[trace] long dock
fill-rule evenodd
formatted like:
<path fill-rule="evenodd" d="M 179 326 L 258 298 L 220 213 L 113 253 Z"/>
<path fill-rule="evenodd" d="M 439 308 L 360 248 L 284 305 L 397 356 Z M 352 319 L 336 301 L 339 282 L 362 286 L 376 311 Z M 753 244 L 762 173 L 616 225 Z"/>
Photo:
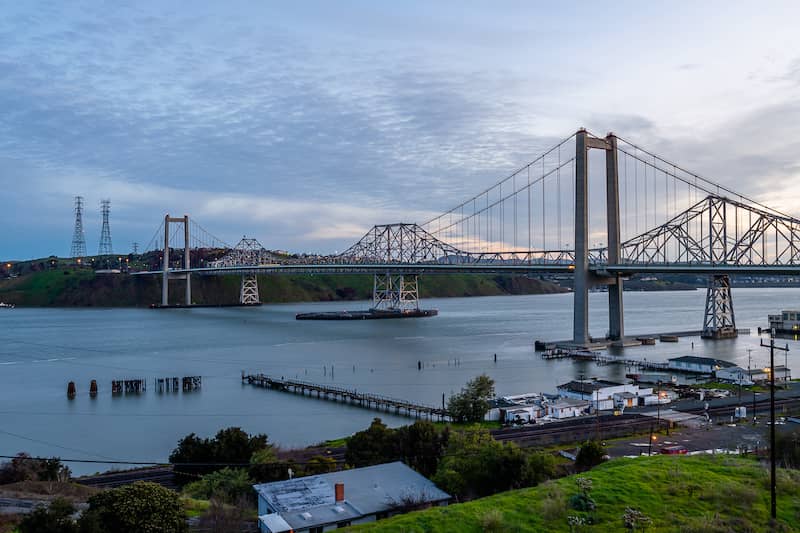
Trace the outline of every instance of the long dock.
<path fill-rule="evenodd" d="M 383 411 L 415 418 L 423 418 L 444 420 L 450 416 L 446 409 L 433 407 L 404 400 L 327 385 L 316 384 L 310 382 L 272 377 L 264 374 L 247 374 L 242 371 L 242 381 L 255 386 L 310 396 L 331 401 L 347 403 L 368 409 Z"/>
<path fill-rule="evenodd" d="M 626 366 L 654 370 L 664 370 L 668 369 L 668 362 L 651 361 L 604 354 L 598 351 L 582 350 L 573 350 L 561 348 L 555 348 L 541 352 L 541 357 L 546 360 L 568 358 L 575 360 L 588 361 L 593 361 L 599 364 L 620 364 Z"/>

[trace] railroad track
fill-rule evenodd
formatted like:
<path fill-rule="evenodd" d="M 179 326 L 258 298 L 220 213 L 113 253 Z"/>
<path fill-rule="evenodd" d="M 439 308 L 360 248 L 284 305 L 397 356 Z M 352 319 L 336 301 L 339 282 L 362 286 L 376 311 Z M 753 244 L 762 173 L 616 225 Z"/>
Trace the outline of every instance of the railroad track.
<path fill-rule="evenodd" d="M 177 485 L 172 466 L 159 466 L 150 468 L 112 472 L 78 478 L 75 481 L 80 484 L 98 488 L 113 488 L 133 483 L 137 481 L 146 481 L 156 483 L 170 489 L 176 489 Z"/>

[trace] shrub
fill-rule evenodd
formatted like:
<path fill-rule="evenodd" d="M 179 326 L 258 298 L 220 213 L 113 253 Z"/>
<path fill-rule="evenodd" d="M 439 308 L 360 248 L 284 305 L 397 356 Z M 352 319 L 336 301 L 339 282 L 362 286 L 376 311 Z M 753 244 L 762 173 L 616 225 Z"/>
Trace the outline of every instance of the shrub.
<path fill-rule="evenodd" d="M 18 527 L 19 533 L 78 533 L 78 528 L 72 518 L 75 509 L 69 501 L 60 498 L 51 502 L 49 506 L 45 507 L 39 507 L 23 518 Z"/>
<path fill-rule="evenodd" d="M 209 499 L 214 498 L 226 503 L 234 503 L 243 498 L 251 497 L 254 493 L 252 487 L 253 481 L 244 469 L 222 468 L 224 469 L 207 474 L 200 480 L 187 484 L 184 488 L 184 492 L 192 497 L 202 499 Z"/>
<path fill-rule="evenodd" d="M 136 482 L 132 484 L 98 493 L 88 500 L 89 509 L 83 513 L 79 523 L 81 533 L 119 532 L 156 533 L 182 533 L 188 531 L 185 514 L 180 504 L 178 494 L 155 483 L 145 482 Z"/>
<path fill-rule="evenodd" d="M 575 464 L 575 468 L 577 472 L 581 472 L 586 471 L 602 463 L 606 454 L 605 449 L 600 442 L 592 440 L 584 443 L 580 448 L 576 457 Z"/>
<path fill-rule="evenodd" d="M 484 533 L 498 533 L 507 531 L 507 529 L 503 515 L 498 509 L 492 509 L 484 513 L 481 519 L 481 526 Z"/>

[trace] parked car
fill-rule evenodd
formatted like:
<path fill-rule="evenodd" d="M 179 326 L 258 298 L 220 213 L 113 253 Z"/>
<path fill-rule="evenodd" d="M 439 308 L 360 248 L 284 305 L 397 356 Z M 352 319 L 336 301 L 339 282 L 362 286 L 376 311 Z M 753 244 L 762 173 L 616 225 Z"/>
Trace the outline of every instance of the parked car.
<path fill-rule="evenodd" d="M 681 445 L 672 445 L 661 448 L 661 454 L 674 455 L 683 455 L 688 453 L 688 449 Z"/>

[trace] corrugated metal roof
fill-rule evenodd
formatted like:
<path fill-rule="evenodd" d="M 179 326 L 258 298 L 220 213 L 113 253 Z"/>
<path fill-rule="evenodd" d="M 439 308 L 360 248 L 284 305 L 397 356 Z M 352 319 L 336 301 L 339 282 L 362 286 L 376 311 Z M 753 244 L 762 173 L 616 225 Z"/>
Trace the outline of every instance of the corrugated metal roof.
<path fill-rule="evenodd" d="M 437 502 L 449 500 L 451 496 L 442 491 L 432 482 L 401 462 L 394 462 L 379 465 L 305 477 L 290 480 L 254 485 L 254 490 L 295 529 L 306 528 L 346 521 L 392 509 L 410 500 L 418 502 Z M 344 502 L 335 502 L 334 487 L 336 483 L 344 483 Z M 302 516 L 307 512 L 311 517 Z"/>

